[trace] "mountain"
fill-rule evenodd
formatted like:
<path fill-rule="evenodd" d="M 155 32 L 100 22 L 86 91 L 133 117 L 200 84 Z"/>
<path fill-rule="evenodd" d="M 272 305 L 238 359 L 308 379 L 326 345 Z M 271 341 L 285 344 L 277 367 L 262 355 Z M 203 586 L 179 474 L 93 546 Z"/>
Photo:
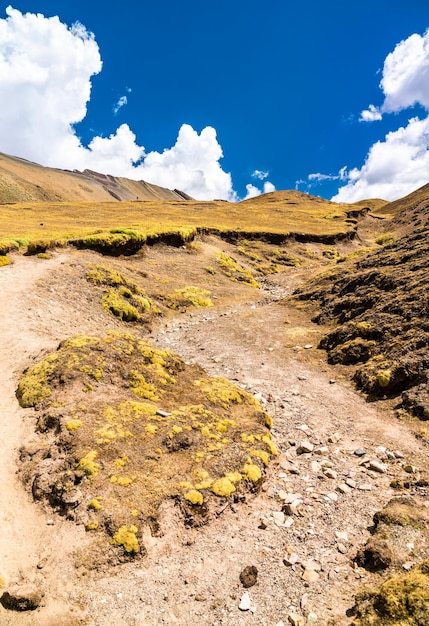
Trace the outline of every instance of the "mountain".
<path fill-rule="evenodd" d="M 102 174 L 88 170 L 82 172 L 76 171 L 67 171 L 45 167 L 20 158 L 0 153 L 0 203 L 6 203 L 26 201 L 73 201 L 172 200 L 178 200 L 191 199 L 188 195 L 183 192 L 167 189 L 141 181 L 134 181 L 129 179 Z"/>

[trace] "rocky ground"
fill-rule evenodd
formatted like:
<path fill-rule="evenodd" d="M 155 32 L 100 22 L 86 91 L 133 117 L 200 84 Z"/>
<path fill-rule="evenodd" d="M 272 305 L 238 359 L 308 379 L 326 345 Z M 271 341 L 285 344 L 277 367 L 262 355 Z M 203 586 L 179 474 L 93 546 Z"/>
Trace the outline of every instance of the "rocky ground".
<path fill-rule="evenodd" d="M 343 365 L 328 365 L 325 352 L 316 348 L 327 329 L 311 322 L 309 313 L 284 300 L 303 279 L 295 267 L 264 282 L 260 291 L 240 286 L 212 309 L 190 310 L 165 318 L 152 328 L 152 342 L 204 367 L 210 375 L 224 375 L 257 397 L 274 417 L 273 435 L 280 454 L 268 467 L 263 487 L 257 495 L 226 501 L 223 509 L 206 527 L 187 528 L 173 500 L 162 505 L 158 531 L 144 529 L 146 556 L 124 565 L 89 566 L 90 540 L 83 528 L 35 505 L 16 476 L 19 447 L 33 438 L 34 418 L 32 409 L 20 409 L 14 394 L 21 371 L 52 349 L 64 338 L 77 333 L 99 333 L 122 325 L 95 306 L 79 281 L 83 264 L 96 259 L 96 254 L 66 251 L 46 259 L 16 257 L 14 264 L 0 269 L 0 287 L 5 304 L 0 313 L 3 340 L 0 347 L 2 428 L 0 455 L 2 479 L 1 501 L 0 570 L 4 589 L 0 611 L 0 623 L 6 626 L 55 626 L 143 626 L 197 623 L 205 625 L 344 625 L 352 623 L 355 594 L 364 586 L 376 586 L 391 572 L 407 572 L 428 556 L 426 525 L 393 524 L 387 552 L 363 548 L 372 537 L 373 516 L 400 495 L 419 497 L 420 509 L 427 507 L 426 466 L 429 445 L 418 421 L 399 420 L 393 410 L 394 400 L 370 403 L 354 388 Z M 152 249 L 134 270 L 150 267 L 182 272 L 185 253 Z"/>

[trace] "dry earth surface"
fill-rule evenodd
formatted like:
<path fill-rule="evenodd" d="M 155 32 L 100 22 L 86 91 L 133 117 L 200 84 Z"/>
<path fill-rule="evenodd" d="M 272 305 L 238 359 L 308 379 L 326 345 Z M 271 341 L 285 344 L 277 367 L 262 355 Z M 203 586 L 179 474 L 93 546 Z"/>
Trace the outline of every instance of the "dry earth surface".
<path fill-rule="evenodd" d="M 326 329 L 311 323 L 307 311 L 282 302 L 314 269 L 290 268 L 265 280 L 260 291 L 229 282 L 219 283 L 219 296 L 213 309 L 189 310 L 162 318 L 153 328 L 151 341 L 203 366 L 209 374 L 226 376 L 259 398 L 274 418 L 273 435 L 280 454 L 269 466 L 261 492 L 236 502 L 226 500 L 223 512 L 209 524 L 198 529 L 186 527 L 173 503 L 165 505 L 161 519 L 161 536 L 152 536 L 148 528 L 143 536 L 148 555 L 131 563 L 92 570 L 82 564 L 82 554 L 90 544 L 89 532 L 34 503 L 17 476 L 20 446 L 34 438 L 34 410 L 20 408 L 15 395 L 21 371 L 55 348 L 61 340 L 78 333 L 101 334 L 124 325 L 94 305 L 81 268 L 101 260 L 96 253 L 65 250 L 45 259 L 15 255 L 13 264 L 0 268 L 0 291 L 2 295 L 0 361 L 0 403 L 2 426 L 0 445 L 1 491 L 0 574 L 7 589 L 16 584 L 30 594 L 45 594 L 37 610 L 19 612 L 0 607 L 0 624 L 6 626 L 105 626 L 184 625 L 192 622 L 204 625 L 243 625 L 274 626 L 282 624 L 349 624 L 352 618 L 345 616 L 362 584 L 377 584 L 381 576 L 358 567 L 352 559 L 369 538 L 373 515 L 396 494 L 389 483 L 404 476 L 404 465 L 424 466 L 428 448 L 424 438 L 416 438 L 414 425 L 396 419 L 391 403 L 370 403 L 350 385 L 346 367 L 327 365 L 326 354 L 316 347 Z M 114 261 L 127 264 L 134 271 L 150 268 L 166 275 L 192 271 L 192 259 L 186 251 L 159 247 L 132 261 Z M 404 562 L 412 560 L 418 537 L 398 538 L 398 549 Z M 245 588 L 239 574 L 247 567 L 254 567 L 250 572 L 251 586 Z M 214 243 L 208 240 L 202 247 L 202 255 L 210 255 Z"/>

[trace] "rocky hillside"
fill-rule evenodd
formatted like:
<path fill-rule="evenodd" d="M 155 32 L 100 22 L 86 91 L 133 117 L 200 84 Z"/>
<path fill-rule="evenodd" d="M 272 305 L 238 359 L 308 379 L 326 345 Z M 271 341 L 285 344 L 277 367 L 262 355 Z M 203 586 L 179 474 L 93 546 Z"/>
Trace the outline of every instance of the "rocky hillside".
<path fill-rule="evenodd" d="M 396 398 L 401 407 L 423 420 L 429 420 L 428 368 L 429 364 L 429 297 L 428 293 L 429 243 L 429 187 L 427 186 L 404 199 L 402 207 L 399 201 L 383 206 L 383 212 L 394 215 L 384 226 L 384 233 L 376 237 L 377 250 L 371 250 L 359 259 L 337 264 L 335 268 L 306 285 L 295 294 L 298 299 L 317 303 L 317 313 L 313 318 L 315 322 L 334 326 L 320 342 L 320 347 L 327 350 L 329 362 L 350 366 L 356 385 L 372 398 Z"/>
<path fill-rule="evenodd" d="M 428 416 L 428 188 L 392 204 L 377 199 L 345 206 L 291 191 L 277 192 L 237 204 L 181 200 L 131 201 L 31 201 L 3 204 L 0 216 L 0 288 L 4 304 L 0 311 L 0 413 L 3 417 L 0 445 L 0 514 L 6 522 L 0 534 L 0 624 L 7 626 L 145 626 L 189 623 L 225 626 L 427 626 L 429 537 Z M 47 194 L 52 191 L 44 175 L 30 180 Z M 9 194 L 22 183 L 10 181 L 4 187 Z"/>
<path fill-rule="evenodd" d="M 88 170 L 82 172 L 76 171 L 67 171 L 44 167 L 26 160 L 0 153 L 0 204 L 26 201 L 74 201 L 173 200 L 182 200 L 190 198 L 183 192 L 167 189 L 141 181 L 134 181 L 129 179 L 102 174 Z"/>

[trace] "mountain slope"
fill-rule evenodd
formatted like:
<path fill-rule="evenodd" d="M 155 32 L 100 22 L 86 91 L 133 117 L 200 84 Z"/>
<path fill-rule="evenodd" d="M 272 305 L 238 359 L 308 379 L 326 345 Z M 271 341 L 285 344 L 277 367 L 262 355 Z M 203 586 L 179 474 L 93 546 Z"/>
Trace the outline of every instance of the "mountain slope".
<path fill-rule="evenodd" d="M 44 167 L 26 160 L 0 153 L 0 204 L 25 201 L 88 201 L 153 200 L 185 200 L 190 197 L 180 191 L 167 189 L 141 181 L 137 181 L 100 174 L 89 170 L 83 172 L 73 171 L 67 171 Z"/>

